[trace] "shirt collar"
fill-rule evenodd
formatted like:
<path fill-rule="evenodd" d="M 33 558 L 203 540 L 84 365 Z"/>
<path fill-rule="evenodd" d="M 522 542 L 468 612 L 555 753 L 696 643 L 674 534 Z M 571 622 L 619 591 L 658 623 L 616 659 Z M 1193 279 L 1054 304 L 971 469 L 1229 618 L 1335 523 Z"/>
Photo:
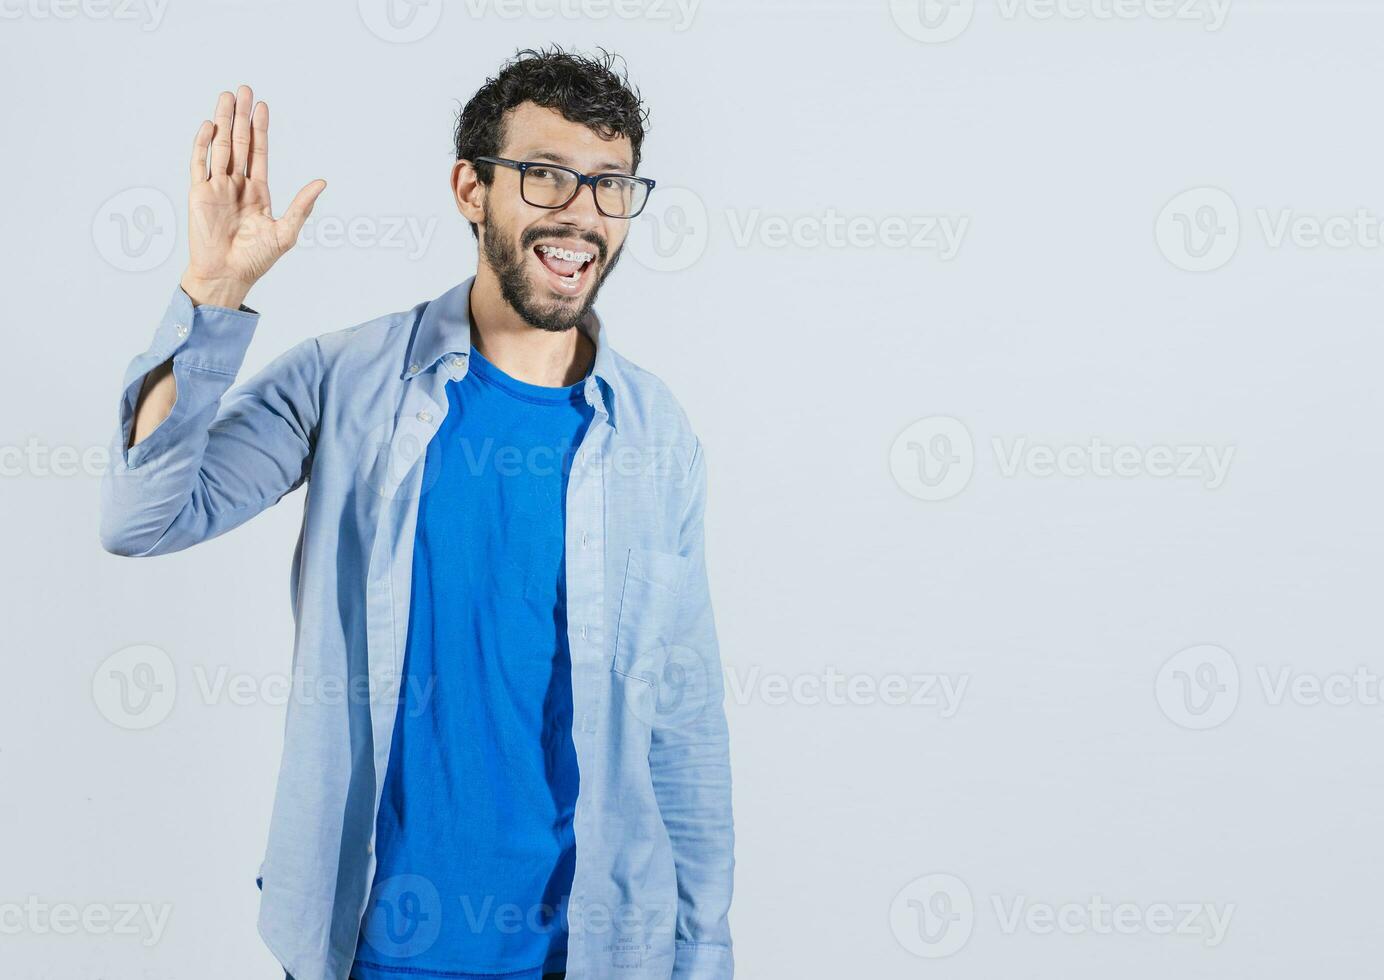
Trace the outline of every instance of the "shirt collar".
<path fill-rule="evenodd" d="M 471 276 L 427 304 L 414 331 L 401 378 L 408 380 L 426 372 L 445 357 L 453 377 L 464 376 L 471 349 L 471 323 L 469 313 L 469 296 L 476 277 Z M 592 342 L 596 351 L 591 372 L 586 379 L 584 392 L 588 403 L 614 427 L 612 412 L 617 375 L 614 353 L 606 340 L 602 322 L 593 308 L 578 326 Z"/>

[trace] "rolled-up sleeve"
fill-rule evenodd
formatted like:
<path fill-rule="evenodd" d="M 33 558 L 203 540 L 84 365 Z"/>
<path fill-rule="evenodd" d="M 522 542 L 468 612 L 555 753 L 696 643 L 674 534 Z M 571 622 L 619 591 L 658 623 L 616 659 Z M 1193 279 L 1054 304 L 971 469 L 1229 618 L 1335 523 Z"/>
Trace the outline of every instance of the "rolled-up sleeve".
<path fill-rule="evenodd" d="M 148 556 L 178 551 L 238 526 L 302 483 L 307 474 L 320 407 L 322 368 L 319 345 L 313 337 L 285 351 L 251 379 L 227 394 L 240 370 L 259 317 L 255 310 L 194 305 L 182 288 L 176 288 L 148 349 L 132 359 L 125 373 L 118 405 L 118 421 L 110 448 L 110 465 L 102 479 L 100 540 L 107 552 L 128 556 Z M 147 374 L 171 359 L 177 398 L 169 415 L 137 445 L 128 448 L 138 400 Z"/>
<path fill-rule="evenodd" d="M 673 847 L 679 904 L 676 917 L 674 980 L 728 980 L 733 974 L 733 956 L 728 916 L 732 895 L 734 848 L 728 730 L 723 704 L 724 683 L 705 563 L 704 526 L 706 479 L 704 459 L 699 443 L 693 452 L 687 486 L 689 492 L 680 530 L 680 552 L 690 560 L 681 595 L 675 643 L 685 654 L 696 657 L 705 673 L 704 703 L 690 716 L 679 714 L 667 724 L 655 724 L 651 734 L 650 767 L 656 799 Z"/>

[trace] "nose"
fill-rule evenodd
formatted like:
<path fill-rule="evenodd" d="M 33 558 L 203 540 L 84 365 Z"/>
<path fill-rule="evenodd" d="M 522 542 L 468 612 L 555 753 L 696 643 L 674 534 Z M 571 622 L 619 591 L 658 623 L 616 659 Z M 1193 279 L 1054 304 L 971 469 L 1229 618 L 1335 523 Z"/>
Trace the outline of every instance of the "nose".
<path fill-rule="evenodd" d="M 597 230 L 602 226 L 603 216 L 596 207 L 594 189 L 591 185 L 581 185 L 576 195 L 562 208 L 555 212 L 555 216 L 559 222 L 576 227 Z"/>

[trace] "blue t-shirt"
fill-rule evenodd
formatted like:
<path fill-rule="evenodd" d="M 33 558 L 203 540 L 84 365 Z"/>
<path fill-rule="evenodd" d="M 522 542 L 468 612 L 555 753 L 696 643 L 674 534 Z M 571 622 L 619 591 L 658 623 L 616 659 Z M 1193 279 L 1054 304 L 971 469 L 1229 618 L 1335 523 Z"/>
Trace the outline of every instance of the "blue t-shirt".
<path fill-rule="evenodd" d="M 352 973 L 354 980 L 459 980 L 477 975 L 489 980 L 534 980 L 565 968 L 568 900 L 575 860 L 572 820 L 579 776 L 572 737 L 572 703 L 564 573 L 565 499 L 571 460 L 593 414 L 580 385 L 554 389 L 512 379 L 472 349 L 467 375 L 446 385 L 449 410 L 426 455 L 413 561 L 410 621 L 393 740 L 377 822 L 377 870 Z"/>

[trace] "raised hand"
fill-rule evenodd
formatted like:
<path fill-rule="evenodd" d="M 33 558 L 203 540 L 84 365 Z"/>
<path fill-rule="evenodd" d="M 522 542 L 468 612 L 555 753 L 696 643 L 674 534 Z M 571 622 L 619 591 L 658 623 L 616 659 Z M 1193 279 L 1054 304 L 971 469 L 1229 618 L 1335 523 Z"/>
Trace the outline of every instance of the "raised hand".
<path fill-rule="evenodd" d="M 268 183 L 268 146 L 269 110 L 266 103 L 255 104 L 250 86 L 241 85 L 235 95 L 222 91 L 216 105 L 214 121 L 203 121 L 197 132 L 192 151 L 189 202 L 189 264 L 180 283 L 195 303 L 238 308 L 252 286 L 292 246 L 326 183 L 315 179 L 300 190 L 280 219 L 273 218 Z"/>

